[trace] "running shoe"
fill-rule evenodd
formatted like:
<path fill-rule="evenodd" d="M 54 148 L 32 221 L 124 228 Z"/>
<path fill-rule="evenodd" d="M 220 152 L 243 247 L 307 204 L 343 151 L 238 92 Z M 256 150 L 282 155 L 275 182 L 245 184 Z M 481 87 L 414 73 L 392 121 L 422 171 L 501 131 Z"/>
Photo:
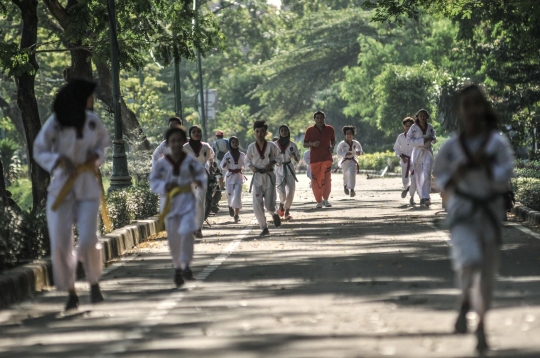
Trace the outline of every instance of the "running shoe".
<path fill-rule="evenodd" d="M 281 219 L 279 215 L 275 214 L 273 214 L 273 216 L 274 224 L 276 228 L 280 226 L 281 226 Z"/>
<path fill-rule="evenodd" d="M 350 197 L 355 197 L 356 193 L 355 193 L 354 189 L 351 189 L 350 193 Z"/>
<path fill-rule="evenodd" d="M 260 232 L 259 236 L 265 236 L 270 235 L 268 228 L 264 228 L 266 229 L 263 229 L 261 233 Z"/>
<path fill-rule="evenodd" d="M 406 197 L 408 192 L 409 192 L 409 187 L 407 187 L 407 188 L 403 190 L 401 194 L 401 198 L 405 198 Z"/>
<path fill-rule="evenodd" d="M 282 204 L 280 204 L 280 206 L 277 212 L 277 214 L 281 217 L 283 217 L 285 213 L 285 212 L 284 208 Z"/>
<path fill-rule="evenodd" d="M 174 278 L 174 282 L 177 288 L 183 285 L 184 283 L 183 275 L 182 274 L 182 270 L 180 269 L 176 269 L 175 272 Z"/>
<path fill-rule="evenodd" d="M 229 215 L 232 217 L 234 217 L 234 209 L 231 207 L 229 207 Z"/>
<path fill-rule="evenodd" d="M 316 208 L 322 208 L 323 207 L 323 203 L 322 202 L 318 202 L 316 206 Z"/>
<path fill-rule="evenodd" d="M 326 207 L 332 207 L 332 204 L 328 202 L 330 201 L 326 200 L 323 199 L 323 205 Z"/>
<path fill-rule="evenodd" d="M 193 273 L 189 267 L 186 267 L 186 268 L 182 270 L 182 276 L 184 280 L 189 281 L 191 280 L 195 280 Z"/>
<path fill-rule="evenodd" d="M 66 303 L 65 308 L 66 311 L 73 309 L 77 309 L 79 305 L 79 299 L 77 295 L 75 294 L 70 294 Z"/>
<path fill-rule="evenodd" d="M 239 221 L 239 215 L 235 215 L 234 217 L 235 223 L 238 223 Z"/>
<path fill-rule="evenodd" d="M 347 195 L 351 194 L 349 192 L 349 188 L 348 190 L 346 186 L 344 186 L 344 193 Z"/>
<path fill-rule="evenodd" d="M 91 285 L 91 292 L 90 296 L 91 298 L 91 302 L 95 304 L 95 303 L 99 303 L 103 301 L 104 301 L 103 295 L 102 295 L 99 284 L 93 284 L 95 285 Z"/>

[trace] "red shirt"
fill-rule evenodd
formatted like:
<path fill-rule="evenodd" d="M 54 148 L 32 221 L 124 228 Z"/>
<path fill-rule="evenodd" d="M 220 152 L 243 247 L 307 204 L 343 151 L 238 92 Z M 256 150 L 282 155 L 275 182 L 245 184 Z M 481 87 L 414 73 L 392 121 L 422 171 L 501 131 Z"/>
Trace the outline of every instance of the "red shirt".
<path fill-rule="evenodd" d="M 329 152 L 329 148 L 331 147 L 331 141 L 335 141 L 335 132 L 333 127 L 327 124 L 325 124 L 322 131 L 317 127 L 315 125 L 308 128 L 305 135 L 304 140 L 305 143 L 310 142 L 320 141 L 319 147 L 310 146 L 310 163 L 320 162 L 327 161 L 332 161 L 332 153 Z"/>

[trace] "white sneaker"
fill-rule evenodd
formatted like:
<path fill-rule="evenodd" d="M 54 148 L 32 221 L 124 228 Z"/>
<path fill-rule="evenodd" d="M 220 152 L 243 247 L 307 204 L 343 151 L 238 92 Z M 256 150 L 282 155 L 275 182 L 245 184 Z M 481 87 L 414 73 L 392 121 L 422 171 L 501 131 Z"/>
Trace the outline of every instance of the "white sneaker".
<path fill-rule="evenodd" d="M 322 204 L 326 207 L 332 207 L 332 206 L 329 202 L 328 200 L 324 200 L 324 198 Z"/>
<path fill-rule="evenodd" d="M 323 203 L 322 202 L 318 202 L 316 206 L 316 208 L 322 208 L 323 207 Z"/>

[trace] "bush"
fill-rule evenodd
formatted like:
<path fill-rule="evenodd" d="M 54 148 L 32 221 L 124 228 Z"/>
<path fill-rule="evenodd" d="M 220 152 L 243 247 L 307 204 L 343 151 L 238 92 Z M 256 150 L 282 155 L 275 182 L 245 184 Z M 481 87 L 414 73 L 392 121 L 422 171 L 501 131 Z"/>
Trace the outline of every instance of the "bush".
<path fill-rule="evenodd" d="M 159 200 L 158 196 L 152 193 L 148 186 L 138 186 L 112 191 L 106 195 L 107 208 L 113 229 L 119 228 L 129 224 L 134 220 L 146 219 L 146 218 L 157 215 L 159 211 Z M 105 232 L 103 223 L 100 217 L 100 228 L 102 232 Z"/>
<path fill-rule="evenodd" d="M 358 160 L 360 169 L 369 170 L 383 170 L 388 164 L 388 159 L 390 159 L 395 168 L 399 166 L 399 159 L 394 152 L 390 151 L 383 152 L 366 154 L 359 157 Z"/>
<path fill-rule="evenodd" d="M 536 178 L 518 178 L 512 180 L 513 188 L 516 195 L 516 200 L 522 204 L 534 210 L 540 211 L 540 179 Z"/>
<path fill-rule="evenodd" d="M 30 212 L 18 211 L 10 207 L 0 208 L 2 214 L 0 217 L 0 271 L 12 267 L 18 264 L 36 259 L 42 258 L 50 253 L 50 243 L 47 228 L 46 213 L 44 208 L 36 213 Z"/>

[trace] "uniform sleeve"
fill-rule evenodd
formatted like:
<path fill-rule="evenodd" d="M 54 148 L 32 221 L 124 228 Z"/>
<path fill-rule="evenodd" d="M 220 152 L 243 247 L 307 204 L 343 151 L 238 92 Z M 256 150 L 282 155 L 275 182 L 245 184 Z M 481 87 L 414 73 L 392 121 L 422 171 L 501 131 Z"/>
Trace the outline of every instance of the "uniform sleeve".
<path fill-rule="evenodd" d="M 164 173 L 163 166 L 163 159 L 157 161 L 153 167 L 150 173 L 149 177 L 150 187 L 151 191 L 156 194 L 164 196 L 166 194 L 165 191 L 166 182 L 165 178 L 163 174 Z"/>
<path fill-rule="evenodd" d="M 400 134 L 397 138 L 395 143 L 393 149 L 396 155 L 396 156 L 400 157 L 401 153 L 402 154 L 401 150 L 401 146 L 399 142 Z"/>
<path fill-rule="evenodd" d="M 245 167 L 248 168 L 251 166 L 252 166 L 253 155 L 253 151 L 252 148 L 253 144 L 250 144 L 248 147 L 246 154 L 245 163 Z"/>
<path fill-rule="evenodd" d="M 514 160 L 514 156 L 513 151 L 510 143 L 506 136 L 498 134 L 495 135 L 498 135 L 497 142 L 496 156 L 495 163 L 493 167 L 493 179 L 496 186 L 500 187 L 501 190 L 505 190 L 509 180 L 510 180 L 513 175 Z"/>
<path fill-rule="evenodd" d="M 156 165 L 155 164 L 161 157 L 163 157 L 163 146 L 165 145 L 165 141 L 162 141 L 157 147 L 154 151 L 152 155 L 152 165 Z"/>
<path fill-rule="evenodd" d="M 434 166 L 433 170 L 433 174 L 435 178 L 436 183 L 439 188 L 445 188 L 449 182 L 453 175 L 454 170 L 452 164 L 452 147 L 451 149 L 452 143 L 456 144 L 454 140 L 449 140 L 442 146 L 437 155 Z"/>
<path fill-rule="evenodd" d="M 50 173 L 53 171 L 61 154 L 57 152 L 54 152 L 53 143 L 57 140 L 56 135 L 57 137 L 56 122 L 54 116 L 51 116 L 41 129 L 36 138 L 33 147 L 34 159 L 43 169 Z"/>
<path fill-rule="evenodd" d="M 271 159 L 275 161 L 276 161 L 277 164 L 281 164 L 283 161 L 283 157 L 282 159 L 281 153 L 279 149 L 275 143 L 271 142 L 269 142 Z"/>
<path fill-rule="evenodd" d="M 361 152 L 362 155 L 363 151 L 363 150 L 360 142 L 358 141 L 356 141 L 356 142 L 358 146 L 358 150 L 357 151 Z"/>
<path fill-rule="evenodd" d="M 220 164 L 220 167 L 223 169 L 227 169 L 228 167 L 227 159 L 231 157 L 230 153 L 227 153 L 223 158 Z"/>
<path fill-rule="evenodd" d="M 105 154 L 106 148 L 110 146 L 109 135 L 107 130 L 101 119 L 96 116 L 95 120 L 97 124 L 98 138 L 97 142 L 93 149 L 93 152 L 98 155 L 98 159 L 96 161 L 96 166 L 101 166 L 105 160 Z"/>
<path fill-rule="evenodd" d="M 337 155 L 341 157 L 345 158 L 348 151 L 346 147 L 343 144 L 343 142 L 340 142 L 337 147 Z"/>
<path fill-rule="evenodd" d="M 419 128 L 415 123 L 407 133 L 407 142 L 411 144 L 415 147 L 425 147 L 425 145 L 423 137 L 417 138 L 414 136 L 417 131 L 419 131 Z"/>
<path fill-rule="evenodd" d="M 195 181 L 200 181 L 202 185 L 203 189 L 207 187 L 207 180 L 206 171 L 204 167 L 198 162 L 192 158 L 190 156 L 190 161 L 189 165 L 191 170 L 192 180 Z"/>
<path fill-rule="evenodd" d="M 297 159 L 300 160 L 300 156 L 301 158 L 300 153 L 298 147 L 295 143 L 293 143 L 294 147 L 294 153 Z"/>

